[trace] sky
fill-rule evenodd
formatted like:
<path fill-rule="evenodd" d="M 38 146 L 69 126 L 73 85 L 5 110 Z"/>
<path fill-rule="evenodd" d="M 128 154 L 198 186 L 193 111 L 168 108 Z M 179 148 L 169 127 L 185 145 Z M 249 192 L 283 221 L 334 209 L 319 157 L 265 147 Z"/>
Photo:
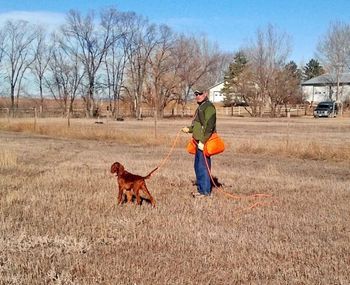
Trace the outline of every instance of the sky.
<path fill-rule="evenodd" d="M 50 27 L 55 27 L 63 23 L 67 12 L 72 9 L 78 10 L 84 13 L 93 10 L 98 11 L 102 8 L 109 7 L 114 7 L 121 11 L 132 11 L 149 19 L 150 22 L 158 24 L 168 24 L 174 31 L 190 34 L 205 35 L 211 42 L 216 43 L 222 51 L 234 53 L 256 39 L 256 33 L 258 29 L 266 29 L 267 25 L 272 24 L 282 33 L 286 33 L 291 39 L 292 50 L 289 59 L 294 61 L 299 65 L 305 65 L 315 54 L 318 44 L 326 34 L 330 24 L 338 21 L 350 23 L 350 0 L 206 0 L 113 0 L 73 0 L 0 0 L 0 24 L 9 19 L 23 19 Z"/>

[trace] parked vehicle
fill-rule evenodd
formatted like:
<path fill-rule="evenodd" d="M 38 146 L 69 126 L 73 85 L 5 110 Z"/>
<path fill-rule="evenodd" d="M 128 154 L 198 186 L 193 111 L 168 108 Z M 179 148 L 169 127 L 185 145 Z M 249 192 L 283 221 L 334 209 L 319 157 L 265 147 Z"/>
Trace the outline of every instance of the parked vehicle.
<path fill-rule="evenodd" d="M 338 114 L 338 107 L 336 102 L 334 101 L 324 101 L 326 102 L 321 102 L 319 103 L 314 111 L 314 116 L 315 118 L 324 117 L 328 117 L 332 118 L 337 116 L 336 115 Z"/>

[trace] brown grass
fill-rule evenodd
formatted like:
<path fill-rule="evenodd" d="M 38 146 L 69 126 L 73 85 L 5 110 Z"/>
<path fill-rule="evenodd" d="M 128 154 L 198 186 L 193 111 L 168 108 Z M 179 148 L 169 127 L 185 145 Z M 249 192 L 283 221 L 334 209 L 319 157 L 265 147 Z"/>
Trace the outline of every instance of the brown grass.
<path fill-rule="evenodd" d="M 233 147 L 236 153 L 247 154 L 261 154 L 277 156 L 295 157 L 303 159 L 308 159 L 334 161 L 350 161 L 350 145 L 341 140 L 338 136 L 346 136 L 350 130 L 347 120 L 332 121 L 337 123 L 328 127 L 330 121 L 313 121 L 322 124 L 314 131 L 318 136 L 309 135 L 298 137 L 300 133 L 292 133 L 290 123 L 286 119 L 277 121 L 277 123 L 271 122 L 276 125 L 268 132 L 272 133 L 261 138 L 259 133 L 267 130 L 255 130 L 258 132 L 254 136 L 241 138 L 237 141 L 233 140 L 229 137 L 227 141 L 228 147 Z M 68 139 L 76 139 L 106 141 L 114 141 L 122 144 L 135 145 L 157 146 L 166 144 L 167 145 L 171 144 L 175 135 L 181 128 L 180 126 L 164 128 L 160 134 L 155 137 L 151 119 L 147 121 L 145 129 L 138 127 L 137 122 L 133 121 L 126 123 L 122 122 L 118 124 L 112 121 L 106 122 L 105 120 L 103 125 L 97 124 L 90 120 L 75 120 L 71 127 L 67 128 L 67 124 L 64 120 L 58 119 L 44 119 L 34 124 L 33 119 L 19 119 L 13 120 L 9 124 L 6 120 L 0 121 L 0 129 L 9 131 L 33 133 Z M 334 136 L 332 128 L 335 128 L 338 132 L 337 137 L 324 139 L 323 134 L 324 129 L 320 129 L 321 133 L 317 133 L 324 123 L 326 125 L 324 130 L 331 130 L 324 136 Z M 180 136 L 178 146 L 183 146 L 187 143 L 188 139 Z M 253 123 L 254 125 L 254 120 L 245 119 L 247 125 L 239 126 L 243 128 L 249 127 Z M 299 125 L 295 124 L 294 131 L 298 131 Z M 139 126 L 145 125 L 145 123 L 138 123 Z M 280 134 L 275 132 L 281 130 Z M 282 129 L 283 124 L 287 125 Z M 225 119 L 224 124 L 228 124 Z M 170 131 L 173 135 L 169 136 Z"/>
<path fill-rule="evenodd" d="M 321 142 L 319 143 L 314 141 L 296 142 L 291 143 L 283 142 L 267 142 L 261 141 L 255 142 L 248 140 L 237 145 L 236 148 L 237 153 L 248 154 L 263 154 L 276 156 L 295 157 L 303 159 L 309 159 L 331 161 L 343 161 L 341 160 L 350 161 L 350 145 L 338 146 L 334 146 L 332 147 L 325 145 Z"/>
<path fill-rule="evenodd" d="M 13 151 L 4 146 L 1 150 L 0 148 L 0 167 L 7 167 L 16 166 L 17 164 L 17 154 Z"/>
<path fill-rule="evenodd" d="M 185 153 L 184 146 L 189 137 L 183 134 L 169 160 L 147 183 L 158 205 L 156 209 L 145 203 L 140 207 L 133 205 L 116 206 L 115 180 L 109 173 L 110 164 L 119 160 L 133 173 L 146 174 L 165 157 L 181 126 L 188 124 L 187 120 L 159 121 L 158 139 L 154 140 L 152 120 L 116 122 L 97 126 L 91 121 L 73 121 L 71 130 L 64 134 L 64 124 L 57 121 L 39 121 L 37 127 L 45 135 L 0 131 L 1 152 L 13 158 L 9 164 L 1 155 L 0 162 L 0 284 L 349 284 L 350 241 L 349 176 L 350 162 L 348 157 L 349 121 L 341 119 L 327 120 L 304 119 L 287 121 L 283 120 L 229 119 L 218 118 L 218 130 L 229 146 L 224 153 L 213 158 L 213 172 L 224 185 L 225 191 L 246 197 L 255 193 L 265 193 L 273 197 L 235 200 L 216 192 L 212 198 L 205 200 L 195 200 L 189 195 L 194 189 L 193 157 Z M 256 202 L 262 203 L 251 209 Z"/>
<path fill-rule="evenodd" d="M 97 124 L 90 120 L 76 120 L 69 128 L 66 121 L 61 119 L 46 119 L 40 120 L 34 123 L 33 119 L 15 119 L 9 123 L 3 120 L 0 124 L 0 129 L 8 131 L 19 132 L 34 133 L 58 138 L 91 140 L 108 141 L 115 141 L 124 144 L 158 145 L 169 142 L 172 139 L 168 136 L 163 136 L 155 138 L 153 129 L 148 132 L 139 132 L 137 133 L 129 131 L 122 126 L 119 129 L 112 125 L 113 121 L 105 125 Z"/>

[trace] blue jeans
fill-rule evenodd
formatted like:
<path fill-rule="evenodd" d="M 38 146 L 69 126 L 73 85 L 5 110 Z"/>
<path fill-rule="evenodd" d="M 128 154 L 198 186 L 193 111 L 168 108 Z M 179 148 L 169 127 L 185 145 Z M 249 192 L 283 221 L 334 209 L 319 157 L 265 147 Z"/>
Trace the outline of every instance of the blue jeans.
<path fill-rule="evenodd" d="M 196 176 L 197 188 L 198 192 L 205 195 L 210 195 L 211 191 L 211 180 L 210 176 L 208 172 L 207 166 L 208 163 L 209 171 L 211 168 L 211 159 L 210 157 L 206 157 L 204 156 L 202 151 L 197 148 L 195 156 L 194 167 Z M 207 161 L 207 165 L 205 160 L 206 159 Z"/>

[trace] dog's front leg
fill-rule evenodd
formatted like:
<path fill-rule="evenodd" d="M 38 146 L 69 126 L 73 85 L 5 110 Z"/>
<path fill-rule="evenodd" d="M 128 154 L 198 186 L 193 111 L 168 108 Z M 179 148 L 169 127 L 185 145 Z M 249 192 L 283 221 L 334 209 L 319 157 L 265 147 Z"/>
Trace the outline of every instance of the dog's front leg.
<path fill-rule="evenodd" d="M 141 204 L 140 189 L 138 185 L 137 188 L 134 189 L 135 194 L 137 203 L 137 205 L 141 205 Z"/>
<path fill-rule="evenodd" d="M 122 202 L 123 198 L 123 188 L 119 185 L 118 200 L 118 204 L 119 206 Z"/>
<path fill-rule="evenodd" d="M 132 190 L 127 190 L 125 196 L 126 194 L 127 201 L 128 203 L 132 203 L 132 198 L 133 194 Z"/>

